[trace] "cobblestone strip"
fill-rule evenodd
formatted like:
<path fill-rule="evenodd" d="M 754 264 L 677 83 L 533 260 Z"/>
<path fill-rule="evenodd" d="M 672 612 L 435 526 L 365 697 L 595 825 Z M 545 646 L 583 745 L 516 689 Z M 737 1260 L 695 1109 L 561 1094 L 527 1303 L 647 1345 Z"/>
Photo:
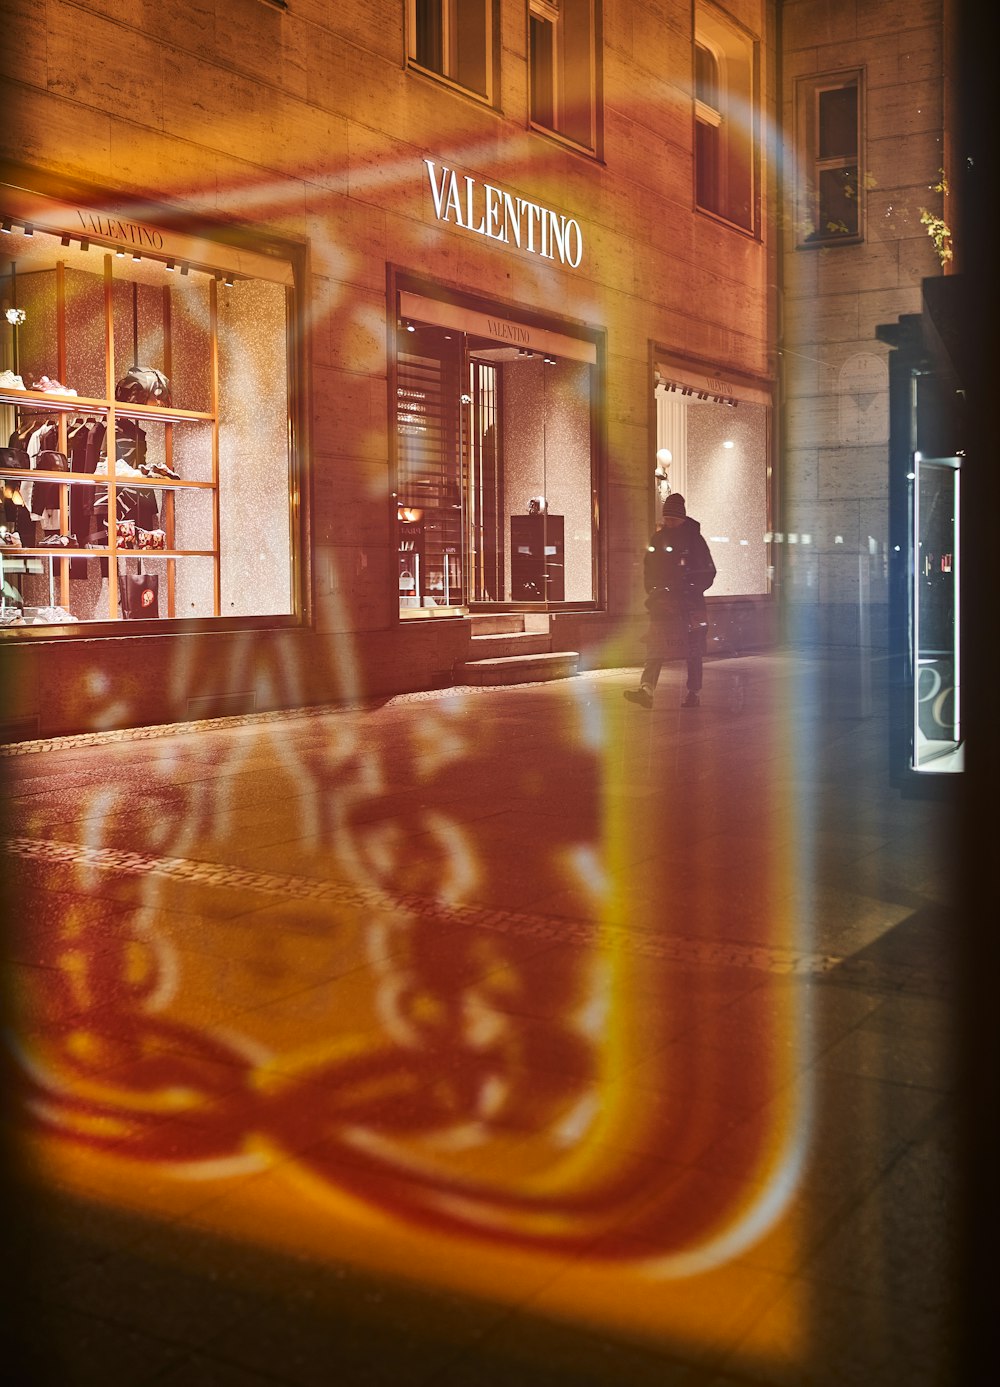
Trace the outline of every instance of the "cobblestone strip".
<path fill-rule="evenodd" d="M 711 942 L 663 934 L 632 925 L 600 925 L 585 921 L 449 903 L 414 895 L 393 895 L 379 889 L 296 876 L 265 873 L 190 859 L 148 856 L 131 851 L 25 838 L 8 839 L 4 846 L 11 858 L 44 862 L 49 865 L 84 865 L 110 874 L 157 877 L 222 890 L 237 889 L 285 899 L 334 902 L 356 908 L 406 912 L 413 916 L 432 917 L 444 924 L 454 924 L 548 942 L 592 944 L 599 928 L 603 940 L 612 939 L 629 954 L 695 965 L 742 967 L 769 973 L 796 975 L 827 974 L 845 962 L 838 957 L 766 946 Z"/>

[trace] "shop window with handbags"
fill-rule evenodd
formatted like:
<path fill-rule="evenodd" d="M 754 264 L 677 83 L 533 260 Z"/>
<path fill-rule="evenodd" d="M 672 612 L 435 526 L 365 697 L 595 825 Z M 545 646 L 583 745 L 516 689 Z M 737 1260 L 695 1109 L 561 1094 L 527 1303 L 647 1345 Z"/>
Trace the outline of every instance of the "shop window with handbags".
<path fill-rule="evenodd" d="M 210 241 L 191 242 L 200 258 L 183 258 L 184 243 L 140 226 L 94 215 L 89 223 L 108 235 L 66 234 L 56 209 L 49 221 L 3 216 L 0 238 L 0 472 L 4 509 L 0 521 L 1 621 L 3 630 L 115 622 L 157 621 L 294 616 L 296 610 L 289 338 L 293 308 L 291 265 L 227 248 L 212 267 Z"/>

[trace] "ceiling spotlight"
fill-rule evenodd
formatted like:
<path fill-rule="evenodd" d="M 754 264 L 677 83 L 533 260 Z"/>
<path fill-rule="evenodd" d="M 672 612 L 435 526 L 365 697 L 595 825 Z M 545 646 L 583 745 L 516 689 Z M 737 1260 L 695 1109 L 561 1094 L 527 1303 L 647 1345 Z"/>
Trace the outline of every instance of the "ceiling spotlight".
<path fill-rule="evenodd" d="M 138 252 L 134 252 L 132 256 L 133 261 L 137 262 L 141 261 L 141 256 Z"/>
<path fill-rule="evenodd" d="M 547 364 L 552 365 L 556 364 L 556 358 L 547 354 L 543 359 L 544 363 Z"/>
<path fill-rule="evenodd" d="M 4 219 L 0 225 L 0 227 L 4 233 L 10 234 L 12 230 L 12 222 L 8 219 Z"/>
<path fill-rule="evenodd" d="M 412 333 L 416 331 L 416 328 L 413 322 L 409 320 L 406 320 L 405 325 L 406 331 Z"/>
<path fill-rule="evenodd" d="M 24 235 L 27 237 L 33 237 L 34 233 L 33 227 L 29 224 L 25 224 L 24 229 Z"/>
<path fill-rule="evenodd" d="M 228 275 L 224 277 L 223 282 L 226 287 L 233 287 L 234 281 L 232 275 Z"/>
<path fill-rule="evenodd" d="M 171 260 L 167 262 L 165 269 L 169 272 L 175 271 L 175 261 Z"/>
<path fill-rule="evenodd" d="M 117 248 L 115 253 L 117 258 L 125 258 L 126 252 L 122 247 Z"/>

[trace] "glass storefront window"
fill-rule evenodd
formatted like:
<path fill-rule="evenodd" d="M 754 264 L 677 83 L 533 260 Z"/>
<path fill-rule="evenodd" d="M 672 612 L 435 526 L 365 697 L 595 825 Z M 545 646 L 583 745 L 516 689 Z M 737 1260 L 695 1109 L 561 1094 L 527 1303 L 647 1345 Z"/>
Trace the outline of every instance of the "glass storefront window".
<path fill-rule="evenodd" d="M 671 490 L 685 496 L 687 513 L 699 521 L 718 570 L 710 593 L 713 597 L 762 595 L 769 591 L 767 542 L 768 516 L 768 411 L 766 405 L 733 396 L 717 396 L 665 378 L 656 387 L 657 425 L 657 499 L 660 504 Z M 796 537 L 797 542 L 808 543 L 810 536 Z"/>
<path fill-rule="evenodd" d="M 531 343 L 533 331 L 484 314 L 457 311 L 449 324 L 400 315 L 397 332 L 396 377 L 398 592 L 401 615 L 462 610 L 473 604 L 587 604 L 595 598 L 593 382 L 596 354 L 591 344 L 559 343 L 558 333 L 535 333 L 535 345 L 514 346 L 497 339 L 506 333 Z M 496 336 L 470 329 L 492 324 Z"/>
<path fill-rule="evenodd" d="M 11 629 L 139 619 L 287 616 L 294 613 L 293 489 L 289 397 L 289 289 L 286 282 L 225 271 L 76 234 L 72 237 L 5 220 L 0 243 L 0 280 L 5 318 L 0 323 L 0 423 L 4 506 L 0 548 L 3 577 L 2 624 Z"/>

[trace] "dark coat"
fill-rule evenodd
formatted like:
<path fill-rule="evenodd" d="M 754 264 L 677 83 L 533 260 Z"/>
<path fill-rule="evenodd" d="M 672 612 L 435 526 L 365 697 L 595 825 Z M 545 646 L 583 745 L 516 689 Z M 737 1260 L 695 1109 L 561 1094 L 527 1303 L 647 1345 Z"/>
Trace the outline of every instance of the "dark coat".
<path fill-rule="evenodd" d="M 650 627 L 646 640 L 650 655 L 668 655 L 670 643 L 686 643 L 688 630 L 705 625 L 705 593 L 716 578 L 716 568 L 698 522 L 686 516 L 678 527 L 659 527 L 650 539 L 644 559 L 644 581 L 647 594 L 646 606 L 650 614 Z"/>

